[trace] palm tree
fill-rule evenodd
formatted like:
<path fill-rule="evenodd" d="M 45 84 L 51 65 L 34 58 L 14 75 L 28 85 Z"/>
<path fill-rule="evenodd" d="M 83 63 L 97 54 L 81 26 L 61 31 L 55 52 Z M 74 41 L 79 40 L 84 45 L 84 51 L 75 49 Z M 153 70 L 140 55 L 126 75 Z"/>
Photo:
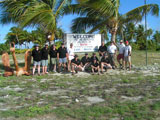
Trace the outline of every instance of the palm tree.
<path fill-rule="evenodd" d="M 73 32 L 77 31 L 81 32 L 80 31 L 84 29 L 89 29 L 89 31 L 87 32 L 91 33 L 96 31 L 102 27 L 106 25 L 108 29 L 111 34 L 111 40 L 115 42 L 116 38 L 116 35 L 119 28 L 122 25 L 129 22 L 133 22 L 136 23 L 142 20 L 146 12 L 147 14 L 151 13 L 153 15 L 158 16 L 159 12 L 159 8 L 157 4 L 150 4 L 141 6 L 130 11 L 126 13 L 121 15 L 119 12 L 120 0 L 77 0 L 78 4 L 72 5 L 65 9 L 68 9 L 66 15 L 67 14 L 69 13 L 68 11 L 70 10 L 70 14 L 71 13 L 75 13 L 81 15 L 81 16 L 77 18 L 73 21 L 72 30 Z"/>
<path fill-rule="evenodd" d="M 160 32 L 158 31 L 157 30 L 153 36 L 153 39 L 156 45 L 156 49 L 157 49 L 160 43 Z"/>
<path fill-rule="evenodd" d="M 55 35 L 57 28 L 58 19 L 64 15 L 64 7 L 70 4 L 71 0 L 2 0 L 4 1 L 0 3 L 1 9 L 2 7 L 1 23 L 5 24 L 10 22 L 17 23 L 23 28 L 29 26 L 36 27 L 40 27 L 44 30 L 46 34 L 50 34 L 51 36 L 49 39 L 49 41 L 51 41 L 55 39 Z"/>

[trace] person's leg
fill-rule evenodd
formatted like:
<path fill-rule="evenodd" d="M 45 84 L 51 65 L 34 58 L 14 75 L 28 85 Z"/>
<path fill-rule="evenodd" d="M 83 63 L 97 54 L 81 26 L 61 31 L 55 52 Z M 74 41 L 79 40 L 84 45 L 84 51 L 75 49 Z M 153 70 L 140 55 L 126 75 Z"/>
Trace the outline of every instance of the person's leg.
<path fill-rule="evenodd" d="M 101 63 L 101 71 L 103 74 L 103 69 L 104 65 L 105 64 Z"/>
<path fill-rule="evenodd" d="M 129 70 L 131 70 L 131 57 L 129 56 L 128 60 L 129 66 Z"/>
<path fill-rule="evenodd" d="M 38 75 L 40 75 L 40 65 L 38 65 Z"/>
<path fill-rule="evenodd" d="M 58 72 L 62 71 L 61 70 L 62 62 L 62 58 L 60 58 L 59 61 L 58 68 Z"/>
<path fill-rule="evenodd" d="M 33 66 L 33 71 L 32 72 L 34 76 L 35 73 L 36 65 Z"/>
<path fill-rule="evenodd" d="M 94 74 L 94 68 L 92 67 L 91 66 L 92 70 L 92 74 Z"/>
<path fill-rule="evenodd" d="M 68 71 L 72 70 L 70 68 L 71 64 L 71 60 L 68 60 Z"/>
<path fill-rule="evenodd" d="M 100 67 L 99 66 L 97 67 L 98 73 L 100 76 Z"/>
<path fill-rule="evenodd" d="M 121 66 L 120 59 L 120 53 L 117 57 L 117 60 L 120 66 Z"/>

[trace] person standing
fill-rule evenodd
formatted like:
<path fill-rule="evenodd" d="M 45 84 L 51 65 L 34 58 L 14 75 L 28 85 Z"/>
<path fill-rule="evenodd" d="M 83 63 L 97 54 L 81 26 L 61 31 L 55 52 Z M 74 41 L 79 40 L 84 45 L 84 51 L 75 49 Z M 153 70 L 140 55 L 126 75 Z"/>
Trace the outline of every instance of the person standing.
<path fill-rule="evenodd" d="M 123 68 L 123 64 L 122 66 L 124 59 L 124 53 L 125 43 L 124 45 L 123 40 L 121 40 L 119 45 L 118 46 L 119 53 L 117 57 L 117 60 L 120 66 L 120 68 Z M 122 59 L 122 63 L 121 61 Z"/>
<path fill-rule="evenodd" d="M 66 66 L 68 55 L 66 47 L 65 48 L 64 43 L 62 43 L 60 48 L 58 49 L 57 54 L 57 59 L 59 62 L 58 68 L 58 72 L 60 72 L 61 68 L 62 64 L 63 65 L 65 72 L 66 70 Z"/>
<path fill-rule="evenodd" d="M 99 48 L 98 53 L 99 51 L 100 61 L 102 57 L 107 51 L 107 47 L 106 47 L 104 42 L 102 42 L 101 46 Z"/>
<path fill-rule="evenodd" d="M 37 66 L 38 68 L 38 75 L 40 75 L 40 71 L 41 57 L 41 51 L 39 50 L 39 46 L 37 45 L 35 45 L 35 49 L 32 51 L 33 63 L 33 71 L 32 72 L 34 76 L 36 68 Z"/>
<path fill-rule="evenodd" d="M 131 53 L 132 49 L 131 46 L 130 46 L 128 41 L 126 41 L 126 45 L 124 49 L 124 68 L 128 69 L 127 68 L 127 62 L 129 65 L 129 70 L 131 70 Z"/>
<path fill-rule="evenodd" d="M 71 65 L 71 60 L 74 59 L 74 54 L 73 43 L 71 43 L 70 46 L 71 47 L 67 49 L 68 55 L 68 71 L 70 71 Z"/>
<path fill-rule="evenodd" d="M 115 61 L 116 53 L 117 51 L 117 47 L 115 46 L 113 40 L 109 46 L 108 46 L 107 50 L 110 62 L 111 65 L 114 70 L 116 66 Z"/>
<path fill-rule="evenodd" d="M 43 49 L 42 47 L 41 54 L 42 68 L 42 70 L 43 74 L 47 74 L 48 72 L 47 73 L 48 60 L 48 56 L 49 52 L 48 48 L 48 44 L 45 44 L 45 47 Z"/>
<path fill-rule="evenodd" d="M 53 71 L 56 72 L 57 58 L 57 52 L 56 45 L 55 44 L 51 46 L 49 53 L 51 62 L 51 66 Z"/>

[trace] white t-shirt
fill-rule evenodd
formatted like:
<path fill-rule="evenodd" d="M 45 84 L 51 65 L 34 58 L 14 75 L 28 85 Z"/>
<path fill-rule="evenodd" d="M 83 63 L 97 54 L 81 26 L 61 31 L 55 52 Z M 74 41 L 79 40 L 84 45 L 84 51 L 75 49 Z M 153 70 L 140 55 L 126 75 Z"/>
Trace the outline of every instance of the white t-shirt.
<path fill-rule="evenodd" d="M 67 51 L 69 56 L 69 60 L 75 59 L 74 58 L 74 49 L 72 48 L 68 48 Z"/>
<path fill-rule="evenodd" d="M 110 45 L 110 47 L 109 45 L 107 49 L 108 53 L 110 53 L 114 54 L 116 52 L 117 48 L 115 45 Z"/>
<path fill-rule="evenodd" d="M 130 45 L 127 46 L 125 46 L 124 51 L 124 55 L 125 57 L 129 56 L 129 52 L 130 50 L 130 54 L 132 49 Z"/>
<path fill-rule="evenodd" d="M 125 44 L 123 43 L 118 45 L 119 53 L 119 54 L 123 54 L 124 52 Z"/>

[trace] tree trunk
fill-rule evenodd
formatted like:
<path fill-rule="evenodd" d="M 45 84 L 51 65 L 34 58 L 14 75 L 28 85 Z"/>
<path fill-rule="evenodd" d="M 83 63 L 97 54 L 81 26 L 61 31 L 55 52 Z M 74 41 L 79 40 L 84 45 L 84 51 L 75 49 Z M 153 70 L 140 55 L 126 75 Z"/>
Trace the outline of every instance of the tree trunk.
<path fill-rule="evenodd" d="M 20 45 L 18 35 L 16 35 L 16 38 L 18 42 L 19 48 L 20 50 Z"/>
<path fill-rule="evenodd" d="M 116 39 L 116 32 L 112 32 L 111 35 L 111 41 L 115 43 Z"/>

